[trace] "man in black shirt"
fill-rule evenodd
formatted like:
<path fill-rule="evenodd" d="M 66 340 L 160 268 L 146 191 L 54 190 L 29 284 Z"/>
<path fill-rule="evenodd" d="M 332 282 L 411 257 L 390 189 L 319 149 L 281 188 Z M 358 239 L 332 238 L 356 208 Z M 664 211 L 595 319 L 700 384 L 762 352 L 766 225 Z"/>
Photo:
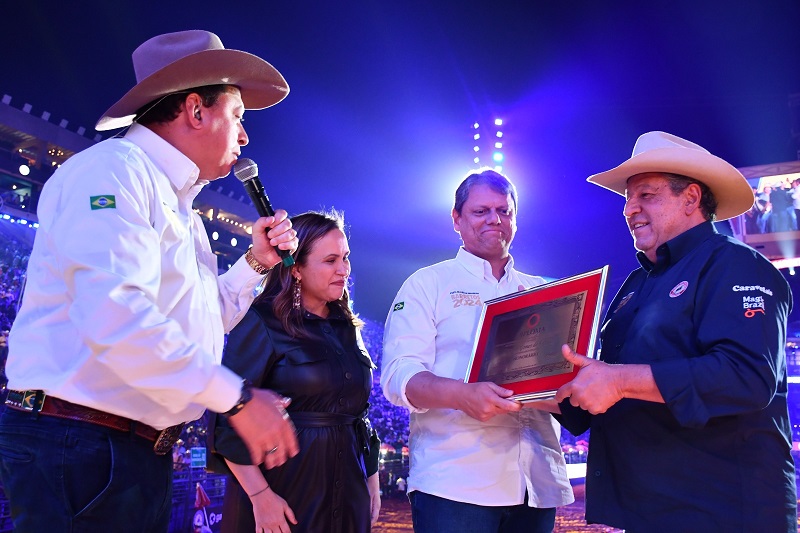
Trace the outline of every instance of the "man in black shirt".
<path fill-rule="evenodd" d="M 662 132 L 649 132 L 638 139 L 631 158 L 614 169 L 589 177 L 590 181 L 626 197 L 624 212 L 641 266 L 630 275 L 610 305 L 602 327 L 600 360 L 587 358 L 564 348 L 564 358 L 582 368 L 574 380 L 558 390 L 562 424 L 577 435 L 592 427 L 587 472 L 586 519 L 591 523 L 605 523 L 632 532 L 797 531 L 796 489 L 787 404 L 786 323 L 793 302 L 787 282 L 766 258 L 741 242 L 717 233 L 712 220 L 734 217 L 749 210 L 754 200 L 751 187 L 734 167 L 695 144 Z"/>

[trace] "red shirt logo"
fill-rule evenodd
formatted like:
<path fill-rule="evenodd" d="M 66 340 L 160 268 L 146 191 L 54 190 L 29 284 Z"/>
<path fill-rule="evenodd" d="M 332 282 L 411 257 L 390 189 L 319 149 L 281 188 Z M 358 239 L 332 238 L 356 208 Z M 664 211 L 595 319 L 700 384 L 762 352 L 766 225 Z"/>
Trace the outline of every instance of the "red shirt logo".
<path fill-rule="evenodd" d="M 685 292 L 688 287 L 688 281 L 683 281 L 678 284 L 670 291 L 669 295 L 671 298 L 675 298 L 679 296 Z"/>

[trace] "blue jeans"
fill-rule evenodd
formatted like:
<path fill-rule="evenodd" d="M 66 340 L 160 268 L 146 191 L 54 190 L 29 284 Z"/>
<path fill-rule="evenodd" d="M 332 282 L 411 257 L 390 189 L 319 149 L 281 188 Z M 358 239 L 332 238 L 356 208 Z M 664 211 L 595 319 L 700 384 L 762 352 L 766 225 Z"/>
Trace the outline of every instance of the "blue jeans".
<path fill-rule="evenodd" d="M 0 415 L 0 478 L 10 503 L 15 533 L 66 532 L 75 533 L 120 532 L 167 532 L 170 519 L 172 492 L 172 454 L 157 456 L 153 450 L 153 443 L 135 435 L 89 423 L 27 413 L 7 408 Z"/>
<path fill-rule="evenodd" d="M 409 496 L 411 504 L 414 533 L 551 533 L 554 527 L 556 508 L 535 508 L 527 506 L 527 501 L 521 505 L 505 506 L 483 506 L 453 501 L 414 490 Z"/>

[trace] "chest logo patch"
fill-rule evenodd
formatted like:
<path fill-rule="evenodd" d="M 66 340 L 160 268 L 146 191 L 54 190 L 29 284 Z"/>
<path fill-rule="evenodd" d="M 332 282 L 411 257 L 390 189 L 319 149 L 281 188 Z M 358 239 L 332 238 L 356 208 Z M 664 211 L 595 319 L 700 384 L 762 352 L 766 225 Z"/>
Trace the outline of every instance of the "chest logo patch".
<path fill-rule="evenodd" d="M 464 306 L 478 306 L 482 305 L 479 293 L 468 293 L 460 291 L 454 291 L 450 293 L 450 295 L 453 302 L 453 308 Z"/>
<path fill-rule="evenodd" d="M 623 297 L 618 304 L 614 310 L 614 313 L 618 312 L 622 307 L 628 303 L 633 296 L 635 292 L 631 292 Z"/>
<path fill-rule="evenodd" d="M 684 293 L 688 287 L 688 282 L 684 280 L 679 283 L 668 293 L 671 298 L 676 298 Z"/>
<path fill-rule="evenodd" d="M 393 311 L 398 311 L 403 309 L 404 307 L 404 302 L 397 302 L 393 307 Z"/>

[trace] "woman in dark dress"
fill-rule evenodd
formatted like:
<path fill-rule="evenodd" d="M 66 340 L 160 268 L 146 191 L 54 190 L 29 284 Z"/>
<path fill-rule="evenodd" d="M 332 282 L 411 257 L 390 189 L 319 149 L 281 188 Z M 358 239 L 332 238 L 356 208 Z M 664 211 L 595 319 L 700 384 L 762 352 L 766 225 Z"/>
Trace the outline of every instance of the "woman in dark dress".
<path fill-rule="evenodd" d="M 380 503 L 377 472 L 379 443 L 366 418 L 374 365 L 362 342 L 359 329 L 364 324 L 350 311 L 347 283 L 350 272 L 348 240 L 343 230 L 343 218 L 337 213 L 310 213 L 291 218 L 299 240 L 294 266 L 288 268 L 280 264 L 267 274 L 265 290 L 229 335 L 222 363 L 261 388 L 270 389 L 292 400 L 286 408 L 297 430 L 300 452 L 280 467 L 268 470 L 251 464 L 249 451 L 223 417 L 216 418 L 212 450 L 223 457 L 238 483 L 230 483 L 226 492 L 221 531 L 339 532 L 348 533 L 368 532 L 377 519 Z"/>

